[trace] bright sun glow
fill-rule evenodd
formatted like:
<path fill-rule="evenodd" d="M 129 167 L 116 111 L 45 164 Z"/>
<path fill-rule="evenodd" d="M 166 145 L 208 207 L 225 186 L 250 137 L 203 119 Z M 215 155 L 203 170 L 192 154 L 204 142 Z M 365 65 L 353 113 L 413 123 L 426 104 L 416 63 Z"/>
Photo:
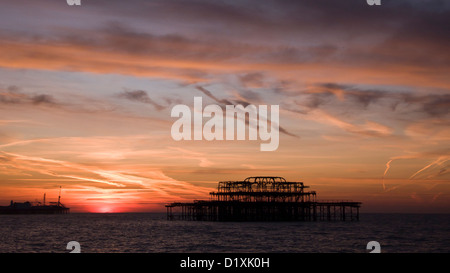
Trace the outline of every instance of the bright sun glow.
<path fill-rule="evenodd" d="M 96 207 L 94 208 L 94 212 L 99 213 L 115 213 L 119 211 L 115 208 L 115 207 L 107 205 L 103 205 L 103 206 Z"/>

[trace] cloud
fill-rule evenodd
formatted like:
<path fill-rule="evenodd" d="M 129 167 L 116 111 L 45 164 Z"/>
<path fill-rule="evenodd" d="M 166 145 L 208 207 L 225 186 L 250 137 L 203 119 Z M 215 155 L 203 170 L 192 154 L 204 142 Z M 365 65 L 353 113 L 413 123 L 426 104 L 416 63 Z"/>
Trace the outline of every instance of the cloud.
<path fill-rule="evenodd" d="M 145 173 L 131 169 L 123 169 L 117 168 L 114 170 L 100 168 L 102 167 L 75 163 L 63 160 L 57 160 L 40 157 L 27 156 L 13 153 L 0 152 L 0 166 L 8 166 L 6 175 L 14 170 L 19 170 L 25 173 L 32 173 L 36 177 L 49 177 L 54 178 L 69 179 L 68 187 L 86 187 L 95 188 L 98 190 L 113 190 L 134 191 L 137 195 L 141 191 L 149 191 L 148 197 L 165 202 L 167 198 L 178 199 L 188 196 L 196 196 L 205 195 L 211 190 L 200 186 L 195 186 L 189 183 L 173 179 L 167 176 L 161 171 L 157 169 L 148 169 Z"/>
<path fill-rule="evenodd" d="M 176 157 L 180 158 L 198 160 L 199 162 L 199 167 L 210 167 L 215 164 L 214 163 L 210 161 L 207 154 L 186 149 L 182 148 L 174 147 L 168 147 L 169 150 L 177 151 L 175 152 L 179 155 Z"/>
<path fill-rule="evenodd" d="M 241 104 L 245 105 L 245 103 L 251 102 L 254 104 L 263 102 L 262 96 L 257 92 L 250 89 L 241 89 L 238 91 L 233 92 L 233 95 L 237 98 L 236 101 L 238 101 L 240 105 Z"/>
<path fill-rule="evenodd" d="M 126 90 L 116 96 L 127 99 L 131 101 L 139 102 L 152 105 L 156 109 L 159 111 L 165 109 L 166 107 L 161 105 L 157 103 L 148 96 L 147 92 L 146 92 L 142 90 Z"/>
<path fill-rule="evenodd" d="M 447 119 L 435 117 L 414 121 L 405 128 L 405 134 L 410 137 L 416 142 L 427 143 L 439 141 L 446 142 L 450 141 L 450 121 Z"/>
<path fill-rule="evenodd" d="M 218 103 L 219 103 L 223 110 L 224 108 L 225 110 L 226 105 L 234 105 L 234 106 L 238 105 L 242 105 L 245 107 L 253 103 L 250 102 L 241 100 L 237 100 L 219 99 L 208 90 L 205 88 L 201 86 L 196 86 L 196 88 L 204 94 L 216 101 Z M 284 134 L 287 135 L 298 138 L 299 136 L 290 132 L 286 129 L 280 125 L 279 126 L 279 132 Z M 249 127 L 249 122 L 247 114 L 245 117 L 245 122 Z M 269 117 L 267 117 L 269 123 L 271 122 Z M 227 113 L 223 112 L 224 116 Z"/>
<path fill-rule="evenodd" d="M 7 104 L 18 104 L 23 102 L 24 101 L 29 100 L 29 97 L 19 92 L 19 90 L 17 86 L 10 86 L 5 89 L 0 89 L 0 103 Z"/>
<path fill-rule="evenodd" d="M 82 15 L 86 22 L 74 18 L 73 12 L 51 4 L 35 5 L 37 14 L 51 6 L 61 12 L 66 20 L 55 20 L 55 28 L 46 26 L 43 31 L 31 33 L 14 26 L 2 33 L 0 49 L 0 66 L 11 68 L 24 68 L 89 72 L 94 73 L 116 73 L 139 76 L 158 77 L 191 82 L 207 82 L 216 76 L 234 73 L 242 75 L 242 81 L 249 87 L 262 85 L 259 74 L 263 72 L 283 77 L 292 73 L 293 77 L 307 79 L 306 71 L 315 74 L 321 70 L 322 80 L 335 73 L 337 78 L 347 75 L 362 71 L 372 80 L 377 81 L 381 78 L 408 84 L 412 81 L 435 86 L 448 87 L 445 72 L 449 63 L 447 48 L 449 41 L 447 31 L 449 7 L 440 1 L 428 1 L 422 5 L 401 1 L 384 4 L 382 14 L 358 0 L 341 2 L 325 1 L 316 4 L 309 1 L 265 1 L 256 8 L 250 1 L 228 2 L 197 1 L 180 1 L 113 3 L 99 2 L 84 8 Z M 116 19 L 114 23 L 102 16 L 91 16 L 100 10 Z M 26 17 L 28 25 L 42 24 L 37 17 Z M 19 4 L 14 10 L 19 13 Z M 129 9 L 137 5 L 140 9 Z"/>
<path fill-rule="evenodd" d="M 450 94 L 427 94 L 429 95 L 418 96 L 406 95 L 404 99 L 405 103 L 415 104 L 420 106 L 421 110 L 431 116 L 437 117 L 442 116 L 447 116 L 450 112 Z"/>
<path fill-rule="evenodd" d="M 60 93 L 56 96 L 50 93 L 42 93 L 27 91 L 17 86 L 13 85 L 5 88 L 0 87 L 0 104 L 14 106 L 14 105 L 29 109 L 31 107 L 37 108 L 41 107 L 48 111 L 51 108 L 56 111 L 63 111 L 73 113 L 94 113 L 105 112 L 110 113 L 117 110 L 118 106 L 110 103 L 104 99 L 99 99 L 92 96 L 87 96 L 76 93 Z"/>
<path fill-rule="evenodd" d="M 80 40 L 80 38 L 57 36 L 58 39 L 48 40 L 44 37 L 37 39 L 30 37 L 18 41 L 13 37 L 2 37 L 0 66 L 12 69 L 21 68 L 48 70 L 78 71 L 94 73 L 117 73 L 127 75 L 157 77 L 191 82 L 205 80 L 205 69 L 214 65 L 210 61 L 202 62 L 195 62 L 189 55 L 198 54 L 207 49 L 198 48 L 199 53 L 191 52 L 185 56 L 184 53 L 176 54 L 176 52 L 190 52 L 186 44 L 186 51 L 182 50 L 184 41 L 170 38 L 141 38 L 137 35 L 129 37 L 123 33 L 118 33 L 116 38 L 111 37 L 112 33 L 100 30 L 97 32 L 93 31 L 92 35 L 104 37 L 98 40 Z M 132 40 L 140 47 L 146 49 L 133 48 Z M 85 36 L 85 32 L 81 32 L 79 36 Z M 170 46 L 167 43 L 180 44 Z"/>
<path fill-rule="evenodd" d="M 376 122 L 367 120 L 362 124 L 355 124 L 345 121 L 322 110 L 317 109 L 310 116 L 309 114 L 307 118 L 318 122 L 335 126 L 340 128 L 348 132 L 364 136 L 375 137 L 384 137 L 392 135 L 393 129 L 389 127 Z"/>
<path fill-rule="evenodd" d="M 33 104 L 47 104 L 54 105 L 58 104 L 55 100 L 53 96 L 46 94 L 40 94 L 31 97 L 31 100 Z"/>
<path fill-rule="evenodd" d="M 52 95 L 46 94 L 28 94 L 21 92 L 19 87 L 15 86 L 9 86 L 5 89 L 0 89 L 0 103 L 7 104 L 32 104 L 39 105 L 37 104 L 55 105 L 55 106 L 60 104 L 56 101 Z"/>
<path fill-rule="evenodd" d="M 405 115 L 417 113 L 429 117 L 442 117 L 447 116 L 450 112 L 450 94 L 443 94 L 433 93 L 425 95 L 408 91 L 393 91 L 371 87 L 364 88 L 348 84 L 328 83 L 320 83 L 312 86 L 305 90 L 295 92 L 296 96 L 295 103 L 303 109 L 297 109 L 305 113 L 318 108 L 335 109 L 344 108 L 349 111 L 358 111 L 360 112 L 368 110 L 368 106 L 375 105 L 380 106 L 389 112 L 395 112 L 398 107 L 402 105 L 404 109 Z M 276 92 L 286 93 L 279 90 Z"/>
<path fill-rule="evenodd" d="M 228 105 L 234 105 L 234 103 L 229 100 L 225 99 L 220 99 L 213 95 L 210 91 L 205 88 L 201 86 L 196 86 L 196 89 L 200 91 L 204 94 L 223 106 Z"/>
<path fill-rule="evenodd" d="M 361 105 L 365 107 L 365 108 L 372 103 L 376 103 L 379 100 L 387 96 L 392 96 L 393 94 L 386 91 L 376 90 L 364 90 L 354 87 L 350 85 L 346 85 L 334 83 L 326 83 L 317 85 L 319 88 L 323 88 L 321 91 L 312 91 L 313 95 L 316 92 L 319 94 L 332 94 L 341 100 L 344 100 L 348 98 Z"/>
<path fill-rule="evenodd" d="M 263 87 L 264 85 L 264 76 L 262 73 L 258 72 L 252 72 L 250 73 L 246 73 L 242 75 L 239 75 L 239 79 L 242 85 L 247 88 L 256 88 Z"/>

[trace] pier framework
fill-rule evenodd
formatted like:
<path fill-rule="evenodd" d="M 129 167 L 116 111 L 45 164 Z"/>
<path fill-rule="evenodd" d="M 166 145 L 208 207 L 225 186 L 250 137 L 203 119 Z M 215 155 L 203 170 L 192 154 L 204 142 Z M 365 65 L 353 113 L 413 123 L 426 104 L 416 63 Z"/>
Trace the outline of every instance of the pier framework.
<path fill-rule="evenodd" d="M 167 219 L 171 220 L 175 219 L 205 221 L 308 221 L 359 220 L 359 214 L 360 202 L 344 201 L 317 201 L 316 191 L 304 191 L 309 187 L 300 182 L 289 182 L 281 177 L 250 177 L 242 181 L 231 181 L 219 182 L 217 192 L 210 192 L 210 201 L 199 200 L 189 203 L 174 202 L 166 205 L 167 213 Z"/>

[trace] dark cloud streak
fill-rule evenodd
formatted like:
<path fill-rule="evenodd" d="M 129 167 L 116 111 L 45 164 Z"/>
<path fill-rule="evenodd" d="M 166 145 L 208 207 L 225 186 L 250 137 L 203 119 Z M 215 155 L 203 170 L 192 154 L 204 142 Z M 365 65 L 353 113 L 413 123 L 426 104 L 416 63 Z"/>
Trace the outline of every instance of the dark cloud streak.
<path fill-rule="evenodd" d="M 396 92 L 379 89 L 364 89 L 360 87 L 349 85 L 333 83 L 323 83 L 314 86 L 308 90 L 302 91 L 296 93 L 297 99 L 297 105 L 302 106 L 303 108 L 311 110 L 322 107 L 337 107 L 340 105 L 345 108 L 345 102 L 350 102 L 354 105 L 362 107 L 361 110 L 366 110 L 371 104 L 381 104 L 387 101 L 390 108 L 394 112 L 400 103 L 412 108 L 408 112 L 421 112 L 429 116 L 438 117 L 444 117 L 450 113 L 450 94 L 417 94 L 406 91 L 402 92 Z M 309 111 L 303 111 L 304 114 Z"/>
<path fill-rule="evenodd" d="M 140 90 L 126 90 L 116 96 L 127 99 L 128 100 L 136 102 L 139 102 L 152 105 L 155 109 L 159 111 L 165 109 L 166 107 L 159 104 L 150 98 L 146 91 Z"/>
<path fill-rule="evenodd" d="M 45 104 L 51 106 L 56 106 L 60 103 L 56 101 L 52 95 L 46 94 L 30 94 L 22 93 L 19 87 L 15 86 L 10 86 L 5 89 L 0 90 L 0 103 L 7 104 L 35 104 L 33 105 Z"/>
<path fill-rule="evenodd" d="M 241 105 L 245 107 L 253 103 L 245 101 L 239 100 L 235 100 L 231 101 L 226 99 L 220 99 L 213 95 L 210 91 L 205 88 L 201 86 L 196 86 L 196 88 L 204 94 L 212 99 L 218 103 L 219 103 L 222 109 L 225 109 L 226 105 L 232 105 L 236 106 L 237 105 Z M 296 135 L 290 132 L 284 128 L 280 125 L 279 126 L 279 132 L 283 133 L 283 134 L 298 138 L 299 136 Z M 249 127 L 249 122 L 247 114 L 245 118 L 245 122 Z M 270 119 L 268 117 L 268 122 L 271 123 Z"/>

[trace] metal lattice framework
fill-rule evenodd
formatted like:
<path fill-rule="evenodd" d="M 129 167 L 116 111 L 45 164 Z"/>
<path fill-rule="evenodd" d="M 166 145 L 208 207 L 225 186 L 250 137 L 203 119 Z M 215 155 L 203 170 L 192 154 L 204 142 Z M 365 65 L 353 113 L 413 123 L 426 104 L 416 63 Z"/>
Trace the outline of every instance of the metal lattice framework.
<path fill-rule="evenodd" d="M 242 181 L 229 181 L 219 182 L 218 191 L 210 193 L 212 199 L 218 201 L 230 201 L 253 202 L 308 202 L 315 201 L 316 191 L 306 192 L 303 190 L 310 187 L 304 186 L 303 182 L 287 182 L 283 177 L 249 177 Z"/>
<path fill-rule="evenodd" d="M 210 192 L 210 201 L 196 200 L 192 203 L 172 203 L 166 205 L 168 219 L 197 220 L 220 221 L 301 221 L 310 220 L 314 221 L 319 220 L 359 220 L 359 214 L 360 202 L 344 201 L 339 201 L 317 202 L 315 191 L 304 191 L 309 187 L 304 185 L 303 182 L 288 182 L 283 177 L 265 176 L 258 176 L 254 177 L 249 177 L 242 181 L 227 181 L 219 182 L 217 192 Z M 174 215 L 174 208 L 178 208 L 182 211 L 177 215 Z"/>

